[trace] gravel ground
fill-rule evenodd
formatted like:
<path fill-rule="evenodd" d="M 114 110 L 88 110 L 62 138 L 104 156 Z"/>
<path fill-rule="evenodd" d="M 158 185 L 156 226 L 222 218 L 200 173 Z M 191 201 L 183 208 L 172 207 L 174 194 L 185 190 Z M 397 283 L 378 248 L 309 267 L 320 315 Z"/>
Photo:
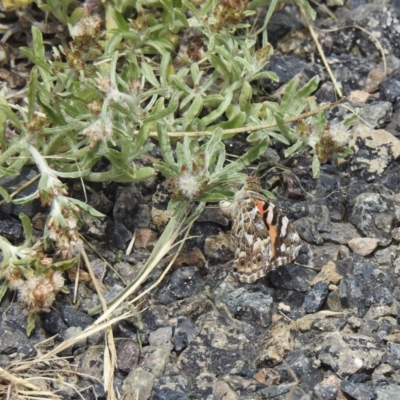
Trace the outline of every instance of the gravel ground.
<path fill-rule="evenodd" d="M 119 322 L 113 326 L 118 362 L 115 380 L 116 393 L 125 399 L 180 400 L 323 399 L 392 400 L 400 397 L 400 333 L 399 329 L 400 271 L 400 165 L 398 161 L 400 150 L 400 2 L 353 2 L 333 10 L 336 20 L 321 10 L 315 23 L 322 46 L 334 76 L 347 99 L 327 113 L 330 123 L 337 123 L 356 112 L 361 121 L 351 132 L 350 147 L 355 151 L 351 157 L 323 165 L 318 179 L 311 179 L 311 159 L 302 156 L 285 163 L 291 172 L 265 174 L 262 185 L 276 195 L 276 201 L 296 227 L 303 244 L 297 263 L 281 266 L 253 284 L 240 284 L 231 275 L 233 255 L 230 249 L 230 222 L 223 217 L 215 205 L 210 205 L 193 227 L 190 239 L 165 280 L 142 302 L 140 320 Z M 90 204 L 108 216 L 103 222 L 88 219 L 83 233 L 102 256 L 113 265 L 113 271 L 91 250 L 87 248 L 96 276 L 103 284 L 107 299 L 111 299 L 132 279 L 148 257 L 160 232 L 152 216 L 157 209 L 161 214 L 167 199 L 163 182 L 155 180 L 130 186 L 112 184 L 99 186 L 96 194 L 91 194 Z M 83 277 L 78 289 L 79 307 L 73 300 L 75 270 L 69 270 L 67 282 L 68 294 L 59 294 L 50 312 L 41 314 L 37 327 L 29 339 L 25 334 L 26 318 L 13 292 L 4 297 L 0 310 L 0 366 L 5 369 L 12 361 L 29 359 L 38 353 L 37 343 L 57 334 L 55 338 L 38 348 L 42 352 L 82 331 L 94 321 L 86 312 L 100 302 L 90 280 Z M 280 82 L 264 82 L 268 92 L 273 93 L 297 74 L 305 81 L 318 74 L 322 82 L 315 95 L 319 103 L 336 101 L 335 93 L 308 32 L 300 23 L 296 8 L 288 6 L 274 15 L 269 26 L 269 37 L 276 51 L 267 68 L 279 74 Z M 47 389 L 66 399 L 80 398 L 70 385 L 79 389 L 84 399 L 106 399 L 103 384 L 104 333 L 98 333 L 63 351 L 60 356 L 67 357 L 69 368 L 80 375 L 64 374 L 62 380 L 49 383 Z M 17 219 L 20 209 L 2 205 L 1 210 L 0 232 L 19 241 L 23 230 Z M 235 137 L 230 144 L 231 152 L 240 156 L 247 147 L 245 137 Z M 283 162 L 279 145 L 274 144 L 261 161 Z M 20 185 L 36 172 L 25 168 L 21 176 L 7 183 L 9 188 Z M 166 264 L 160 263 L 140 290 L 144 290 L 157 280 Z M 34 203 L 23 212 L 40 221 L 41 205 Z M 131 256 L 122 255 L 134 231 L 137 242 Z M 50 365 L 44 364 L 37 367 L 39 377 Z M 81 197 L 79 183 L 71 189 Z"/>

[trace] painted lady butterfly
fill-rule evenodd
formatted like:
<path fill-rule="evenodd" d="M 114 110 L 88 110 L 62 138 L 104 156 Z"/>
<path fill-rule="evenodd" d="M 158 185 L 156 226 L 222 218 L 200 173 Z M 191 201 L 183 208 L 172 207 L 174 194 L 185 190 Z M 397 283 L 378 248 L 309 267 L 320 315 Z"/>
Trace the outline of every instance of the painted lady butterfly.
<path fill-rule="evenodd" d="M 221 213 L 233 222 L 231 242 L 235 255 L 233 273 L 242 283 L 251 283 L 265 275 L 271 270 L 281 265 L 289 263 L 296 259 L 301 246 L 299 236 L 287 217 L 261 193 L 261 184 L 258 176 L 251 174 L 242 189 L 235 193 L 233 202 L 221 201 L 220 205 Z"/>

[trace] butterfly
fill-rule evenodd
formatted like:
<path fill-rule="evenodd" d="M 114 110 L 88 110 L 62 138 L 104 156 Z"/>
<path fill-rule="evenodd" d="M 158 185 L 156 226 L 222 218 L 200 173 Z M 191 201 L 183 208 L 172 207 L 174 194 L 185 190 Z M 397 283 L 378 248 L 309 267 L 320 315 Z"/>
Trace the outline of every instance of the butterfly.
<path fill-rule="evenodd" d="M 301 245 L 299 236 L 295 229 L 283 212 L 272 203 L 261 191 L 261 185 L 260 178 L 255 174 L 251 174 L 242 189 L 236 192 L 232 202 L 224 201 L 220 202 L 220 209 L 223 215 L 233 222 L 231 237 L 231 245 L 235 255 L 233 266 L 233 273 L 242 283 L 251 283 L 264 276 L 271 270 L 279 266 L 292 262 L 297 258 Z"/>

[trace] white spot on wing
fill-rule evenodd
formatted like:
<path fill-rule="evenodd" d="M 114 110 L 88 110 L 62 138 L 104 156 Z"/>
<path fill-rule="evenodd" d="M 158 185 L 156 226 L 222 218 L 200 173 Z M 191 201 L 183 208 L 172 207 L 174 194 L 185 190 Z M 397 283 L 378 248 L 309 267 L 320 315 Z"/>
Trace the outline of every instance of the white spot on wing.
<path fill-rule="evenodd" d="M 282 221 L 281 229 L 280 233 L 280 237 L 285 237 L 287 233 L 287 229 L 289 222 L 288 218 L 285 216 L 284 216 L 281 221 Z"/>

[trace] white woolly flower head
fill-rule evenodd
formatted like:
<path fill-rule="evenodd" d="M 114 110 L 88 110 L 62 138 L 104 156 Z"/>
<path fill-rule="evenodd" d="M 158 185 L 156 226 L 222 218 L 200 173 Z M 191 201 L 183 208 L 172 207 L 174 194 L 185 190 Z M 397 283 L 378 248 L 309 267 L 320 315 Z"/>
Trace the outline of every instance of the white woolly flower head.
<path fill-rule="evenodd" d="M 200 183 L 198 177 L 194 174 L 190 172 L 184 171 L 177 179 L 176 186 L 180 193 L 189 199 L 192 199 L 198 195 L 200 191 Z"/>
<path fill-rule="evenodd" d="M 333 123 L 329 128 L 329 133 L 334 141 L 338 144 L 341 145 L 345 145 L 348 143 L 350 136 L 350 129 L 343 124 L 343 122 L 338 122 L 340 123 Z"/>
<path fill-rule="evenodd" d="M 95 36 L 97 31 L 101 24 L 101 18 L 96 15 L 90 16 L 85 17 L 78 21 L 75 25 L 70 27 L 70 33 L 72 37 Z"/>
<path fill-rule="evenodd" d="M 18 289 L 19 289 L 19 298 L 22 304 L 26 307 L 28 312 L 48 311 L 55 298 L 56 294 L 64 286 L 64 279 L 60 271 L 52 271 L 46 276 L 35 276 L 23 282 Z"/>

